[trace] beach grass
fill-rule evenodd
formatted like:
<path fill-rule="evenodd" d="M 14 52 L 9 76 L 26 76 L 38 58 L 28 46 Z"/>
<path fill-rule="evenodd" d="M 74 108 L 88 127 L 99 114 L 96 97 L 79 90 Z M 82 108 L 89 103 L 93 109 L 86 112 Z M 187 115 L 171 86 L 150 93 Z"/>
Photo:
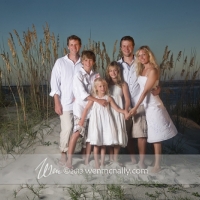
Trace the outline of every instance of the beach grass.
<path fill-rule="evenodd" d="M 38 38 L 36 29 L 34 25 L 32 25 L 32 30 L 28 29 L 21 37 L 16 30 L 9 34 L 8 45 L 10 52 L 1 51 L 1 57 L 4 61 L 2 66 L 0 66 L 0 105 L 2 112 L 7 113 L 6 117 L 1 116 L 0 129 L 0 146 L 1 152 L 5 152 L 8 153 L 13 151 L 14 147 L 18 147 L 22 148 L 23 139 L 28 138 L 32 141 L 36 138 L 37 132 L 33 131 L 33 127 L 38 123 L 43 121 L 47 124 L 49 119 L 56 116 L 54 112 L 53 98 L 49 97 L 50 89 L 50 81 L 51 71 L 56 59 L 60 56 L 63 56 L 68 53 L 66 48 L 61 48 L 59 44 L 59 37 L 50 32 L 48 24 L 43 27 L 43 38 Z M 200 124 L 200 94 L 192 102 L 186 91 L 188 88 L 187 83 L 190 79 L 190 87 L 191 92 L 194 88 L 194 82 L 199 76 L 200 67 L 195 60 L 197 56 L 195 52 L 192 53 L 190 60 L 180 51 L 175 60 L 172 52 L 171 52 L 166 45 L 160 66 L 161 70 L 160 75 L 161 87 L 167 82 L 167 86 L 163 90 L 161 89 L 161 98 L 162 96 L 162 91 L 166 93 L 165 98 L 165 105 L 171 116 L 177 116 L 172 118 L 178 130 L 183 131 L 183 125 L 179 117 L 184 117 L 189 118 Z M 97 72 L 99 72 L 104 78 L 106 68 L 111 60 L 118 60 L 121 56 L 121 51 L 117 49 L 117 40 L 115 41 L 111 57 L 107 52 L 105 43 L 92 41 L 90 37 L 88 44 L 83 46 L 83 49 L 92 49 L 96 55 L 96 63 L 94 67 Z M 170 88 L 173 80 L 178 72 L 186 84 L 182 86 L 179 100 L 174 105 L 170 100 L 171 90 Z M 7 85 L 10 91 L 11 101 L 6 100 L 2 90 L 2 85 Z M 14 106 L 14 113 L 10 114 L 6 109 L 10 106 Z M 182 65 L 182 69 L 177 67 L 178 65 Z M 16 87 L 14 91 L 13 84 Z M 58 53 L 62 51 L 61 55 Z"/>
<path fill-rule="evenodd" d="M 65 47 L 61 48 L 59 44 L 59 37 L 50 32 L 48 24 L 43 27 L 43 38 L 38 38 L 34 24 L 31 31 L 29 29 L 20 36 L 16 30 L 9 34 L 8 45 L 10 51 L 6 52 L 2 49 L 1 56 L 3 63 L 0 67 L 0 146 L 1 154 L 21 154 L 38 140 L 44 145 L 52 145 L 48 141 L 44 143 L 42 129 L 49 126 L 49 120 L 55 116 L 53 98 L 49 97 L 50 89 L 50 81 L 51 71 L 56 59 L 69 53 Z M 200 94 L 192 102 L 186 91 L 186 86 L 189 82 L 191 91 L 195 88 L 195 80 L 200 79 L 200 68 L 196 60 L 197 56 L 194 51 L 190 59 L 180 51 L 175 60 L 172 52 L 166 46 L 160 66 L 161 70 L 161 98 L 163 91 L 167 93 L 165 105 L 173 120 L 177 128 L 184 133 L 184 127 L 186 122 L 181 120 L 183 117 L 191 119 L 200 125 Z M 93 199 L 135 199 L 133 190 L 129 191 L 121 185 L 93 185 L 87 186 L 79 185 L 75 186 L 71 185 L 62 188 L 71 199 L 87 199 L 92 196 Z M 89 39 L 88 44 L 84 45 L 83 49 L 92 49 L 96 55 L 96 61 L 95 68 L 104 78 L 106 68 L 112 60 L 118 60 L 121 56 L 120 50 L 117 50 L 117 39 L 114 45 L 112 55 L 107 54 L 106 46 L 104 42 L 96 42 Z M 178 191 L 185 190 L 180 186 L 173 186 L 150 184 L 134 185 L 135 189 L 138 187 L 151 187 L 155 188 L 154 192 L 145 192 L 146 199 L 160 199 L 158 198 L 168 199 L 168 193 L 176 194 L 172 199 L 188 199 L 188 197 L 180 196 Z M 182 88 L 179 100 L 173 105 L 170 99 L 170 95 L 172 95 L 171 85 L 177 74 L 181 77 L 185 84 Z M 28 190 L 32 192 L 32 197 L 40 199 L 42 197 L 41 192 L 46 189 L 45 185 L 40 184 L 37 186 L 25 184 L 21 186 L 13 192 L 14 197 L 18 196 L 22 190 Z M 11 100 L 7 100 L 2 89 L 4 85 L 8 86 Z M 197 190 L 191 194 L 194 198 L 200 195 Z M 167 87 L 162 88 L 162 85 L 167 83 Z M 14 84 L 16 89 L 12 89 Z M 182 66 L 181 70 L 178 65 Z"/>

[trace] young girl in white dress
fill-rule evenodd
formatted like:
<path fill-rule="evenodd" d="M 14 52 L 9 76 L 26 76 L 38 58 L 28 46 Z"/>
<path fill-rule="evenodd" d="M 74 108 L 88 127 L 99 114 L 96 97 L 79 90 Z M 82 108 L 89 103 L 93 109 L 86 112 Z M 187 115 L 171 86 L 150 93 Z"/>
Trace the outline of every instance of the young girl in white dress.
<path fill-rule="evenodd" d="M 107 83 L 104 79 L 100 78 L 96 78 L 94 82 L 94 86 L 93 90 L 95 98 L 104 99 L 108 101 L 108 105 L 104 107 L 95 102 L 91 101 L 89 101 L 84 110 L 80 121 L 79 124 L 81 126 L 83 125 L 86 115 L 90 108 L 92 108 L 89 119 L 88 136 L 86 142 L 90 142 L 90 145 L 94 145 L 94 150 L 95 167 L 96 169 L 100 168 L 100 165 L 104 167 L 105 156 L 106 150 L 106 146 L 114 145 L 118 145 L 119 143 L 117 135 L 117 133 L 114 121 L 110 111 L 110 106 L 116 110 L 116 111 L 121 113 L 125 115 L 125 117 L 128 117 L 129 115 L 127 111 L 122 109 L 117 106 L 113 99 L 113 98 L 108 95 L 108 87 Z M 101 163 L 99 163 L 99 150 L 101 153 Z"/>
<path fill-rule="evenodd" d="M 131 115 L 135 115 L 137 113 L 137 109 L 142 102 L 143 102 L 145 110 L 148 129 L 147 127 L 147 133 L 148 137 L 147 142 L 154 144 L 155 161 L 154 166 L 152 170 L 155 173 L 161 170 L 160 164 L 161 160 L 161 141 L 169 139 L 173 137 L 177 134 L 177 130 L 172 121 L 166 109 L 163 104 L 162 100 L 160 99 L 159 95 L 155 96 L 150 92 L 153 88 L 157 86 L 159 82 L 159 67 L 156 63 L 153 53 L 148 46 L 142 46 L 136 53 L 136 72 L 138 76 L 138 82 L 140 86 L 140 92 L 139 99 L 134 108 L 131 109 L 130 112 Z"/>
<path fill-rule="evenodd" d="M 130 99 L 129 95 L 128 86 L 122 79 L 121 70 L 119 64 L 115 61 L 114 61 L 110 63 L 111 64 L 107 67 L 106 74 L 106 80 L 108 84 L 109 92 L 112 97 L 117 105 L 122 109 L 124 109 L 128 112 L 130 105 Z M 118 162 L 118 157 L 119 151 L 121 146 L 126 147 L 127 146 L 128 138 L 126 130 L 126 125 L 124 116 L 121 113 L 117 112 L 112 108 L 111 107 L 111 112 L 113 116 L 115 124 L 117 131 L 117 137 L 119 142 L 118 145 L 110 146 L 109 148 L 110 158 L 110 162 L 115 161 L 113 162 Z"/>

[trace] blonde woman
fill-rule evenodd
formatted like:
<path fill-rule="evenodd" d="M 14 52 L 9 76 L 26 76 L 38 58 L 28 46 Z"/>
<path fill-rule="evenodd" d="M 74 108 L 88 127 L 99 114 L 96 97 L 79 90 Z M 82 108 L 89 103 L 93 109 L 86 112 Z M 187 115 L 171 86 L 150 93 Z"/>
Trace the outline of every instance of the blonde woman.
<path fill-rule="evenodd" d="M 161 163 L 161 141 L 169 139 L 173 137 L 177 134 L 177 130 L 169 116 L 169 115 L 160 98 L 159 95 L 155 96 L 150 91 L 159 84 L 159 67 L 156 63 L 156 61 L 153 53 L 148 46 L 142 46 L 136 53 L 136 71 L 138 78 L 138 82 L 140 86 L 140 93 L 138 102 L 135 105 L 129 112 L 131 115 L 135 115 L 140 104 L 143 103 L 145 108 L 147 124 L 148 128 L 147 127 L 147 132 L 148 138 L 146 142 L 153 143 L 154 147 L 155 159 L 154 168 L 153 166 L 152 172 L 156 173 L 161 170 L 160 161 Z"/>

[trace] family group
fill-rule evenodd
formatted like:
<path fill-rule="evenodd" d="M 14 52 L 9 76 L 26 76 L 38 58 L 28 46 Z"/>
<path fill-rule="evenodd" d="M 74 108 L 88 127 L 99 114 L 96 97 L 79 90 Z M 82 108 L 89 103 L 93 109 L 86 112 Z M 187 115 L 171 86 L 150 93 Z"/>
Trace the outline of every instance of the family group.
<path fill-rule="evenodd" d="M 69 169 L 73 169 L 72 160 L 78 138 L 82 137 L 83 142 L 82 151 L 85 161 L 85 165 L 89 164 L 90 155 L 93 149 L 95 168 L 97 169 L 105 166 L 105 154 L 109 151 L 110 162 L 115 162 L 122 165 L 118 160 L 118 155 L 121 147 L 126 147 L 130 155 L 132 164 L 138 163 L 141 168 L 146 168 L 145 162 L 146 146 L 147 142 L 153 144 L 155 157 L 152 172 L 159 172 L 161 169 L 161 152 L 162 154 L 161 141 L 172 138 L 177 134 L 177 130 L 170 117 L 159 96 L 160 91 L 159 82 L 159 78 L 160 70 L 153 53 L 148 46 L 141 46 L 134 55 L 135 42 L 131 36 L 125 36 L 120 39 L 120 48 L 123 56 L 120 60 L 111 62 L 107 67 L 106 74 L 104 78 L 93 70 L 96 59 L 95 53 L 91 50 L 83 50 L 81 56 L 79 54 L 81 47 L 81 39 L 75 35 L 70 35 L 67 39 L 68 54 L 56 60 L 51 76 L 51 91 L 50 95 L 54 98 L 55 107 L 55 111 L 60 117 L 61 125 L 60 142 L 61 158 L 60 162 Z M 137 139 L 139 156 L 139 161 L 135 158 L 134 143 L 134 139 Z"/>

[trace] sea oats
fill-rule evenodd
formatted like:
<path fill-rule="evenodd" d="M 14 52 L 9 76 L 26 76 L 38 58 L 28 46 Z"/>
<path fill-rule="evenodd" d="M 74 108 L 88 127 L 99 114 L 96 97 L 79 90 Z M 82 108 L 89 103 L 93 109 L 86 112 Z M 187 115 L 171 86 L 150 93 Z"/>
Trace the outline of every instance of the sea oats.
<path fill-rule="evenodd" d="M 168 51 L 168 46 L 166 46 L 164 51 L 163 58 L 164 61 L 168 59 L 169 53 L 171 51 Z"/>
<path fill-rule="evenodd" d="M 118 52 L 117 60 L 119 60 L 122 56 L 122 52 L 120 48 L 119 50 L 119 54 Z"/>
<path fill-rule="evenodd" d="M 164 61 L 162 61 L 160 65 L 160 68 L 161 70 L 164 69 Z"/>
<path fill-rule="evenodd" d="M 100 57 L 98 57 L 98 62 L 97 67 L 99 70 L 100 66 Z"/>
<path fill-rule="evenodd" d="M 64 55 L 68 55 L 66 54 L 68 53 L 66 48 L 64 48 L 63 51 L 64 51 Z"/>
<path fill-rule="evenodd" d="M 57 39 L 57 50 L 58 50 L 60 43 L 60 39 L 58 34 Z"/>
<path fill-rule="evenodd" d="M 14 46 L 14 45 L 11 39 L 9 37 L 8 41 L 8 45 L 12 54 L 12 56 L 14 60 L 13 64 L 16 65 L 16 61 L 17 63 L 16 58 L 16 52 Z"/>
<path fill-rule="evenodd" d="M 100 46 L 100 42 L 98 42 L 98 53 L 99 55 L 101 51 Z"/>
<path fill-rule="evenodd" d="M 166 60 L 167 60 L 171 51 L 169 50 L 167 53 L 167 55 Z"/>
<path fill-rule="evenodd" d="M 17 36 L 18 42 L 21 47 L 23 47 L 23 45 L 19 36 L 18 32 L 14 29 L 15 30 L 13 30 L 16 36 Z"/>
<path fill-rule="evenodd" d="M 177 58 L 178 61 L 180 61 L 181 56 L 182 52 L 183 51 L 179 51 Z"/>
<path fill-rule="evenodd" d="M 35 39 L 36 41 L 37 39 L 37 34 L 34 23 L 32 26 L 33 31 L 33 35 Z"/>
<path fill-rule="evenodd" d="M 51 36 L 52 40 L 53 51 L 54 57 L 54 61 L 58 58 L 57 49 L 57 47 L 54 34 L 52 34 L 52 38 Z"/>
<path fill-rule="evenodd" d="M 193 73 L 192 80 L 195 80 L 198 72 L 198 70 L 197 70 Z"/>
<path fill-rule="evenodd" d="M 48 46 L 50 42 L 50 36 L 51 38 L 49 28 L 47 23 L 46 26 L 47 27 L 43 27 L 45 40 L 45 48 L 48 49 Z"/>
<path fill-rule="evenodd" d="M 91 38 L 89 38 L 88 41 L 89 49 L 91 49 Z"/>
<path fill-rule="evenodd" d="M 185 77 L 185 81 L 187 81 L 189 77 L 190 72 L 188 71 Z"/>
<path fill-rule="evenodd" d="M 9 60 L 9 56 L 8 52 L 6 57 L 5 51 L 3 54 L 0 54 L 2 57 L 2 58 L 4 61 L 6 65 L 7 71 L 10 72 L 11 72 L 11 68 Z"/>
<path fill-rule="evenodd" d="M 115 60 L 114 57 L 116 56 L 114 56 L 116 52 L 116 47 L 118 40 L 116 40 L 114 44 L 113 51 L 113 60 Z"/>
<path fill-rule="evenodd" d="M 173 53 L 170 58 L 170 68 L 173 68 L 173 62 L 174 64 L 173 57 Z"/>
<path fill-rule="evenodd" d="M 39 44 L 39 53 L 42 54 L 43 52 L 43 44 L 42 39 Z"/>
<path fill-rule="evenodd" d="M 184 60 L 183 66 L 184 65 L 187 63 L 187 55 Z"/>
<path fill-rule="evenodd" d="M 195 66 L 194 65 L 194 56 L 193 56 L 190 61 L 189 67 Z"/>
<path fill-rule="evenodd" d="M 106 54 L 106 47 L 104 42 L 102 42 L 103 50 L 103 52 L 104 50 Z"/>
<path fill-rule="evenodd" d="M 181 77 L 184 75 L 185 69 L 182 69 L 181 73 Z"/>
<path fill-rule="evenodd" d="M 96 41 L 95 46 L 95 53 L 98 54 L 98 43 Z"/>

